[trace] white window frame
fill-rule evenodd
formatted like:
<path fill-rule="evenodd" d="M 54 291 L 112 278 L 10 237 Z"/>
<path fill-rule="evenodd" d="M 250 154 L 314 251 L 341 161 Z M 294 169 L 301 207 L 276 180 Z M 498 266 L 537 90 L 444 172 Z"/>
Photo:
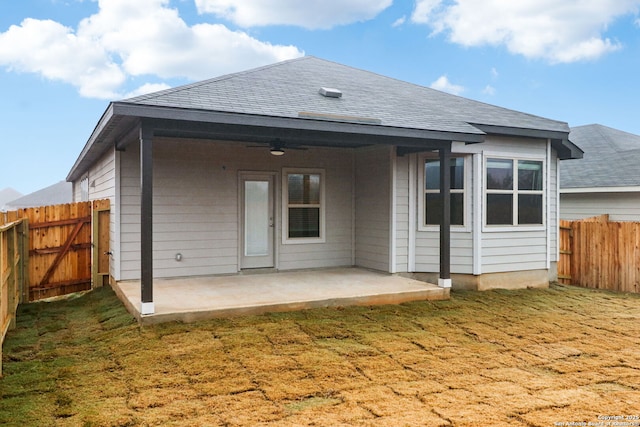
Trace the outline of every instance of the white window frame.
<path fill-rule="evenodd" d="M 472 177 L 471 164 L 471 155 L 464 153 L 452 153 L 450 158 L 463 158 L 464 178 L 464 185 L 462 191 L 458 190 L 451 190 L 452 193 L 462 193 L 464 202 L 463 210 L 463 224 L 459 225 L 451 224 L 451 230 L 456 231 L 467 232 L 471 230 L 470 208 L 471 200 Z M 432 154 L 425 154 L 418 156 L 418 231 L 439 231 L 440 225 L 426 225 L 425 204 L 426 193 L 437 193 L 433 190 L 427 190 L 425 184 L 425 160 L 439 159 L 439 155 L 436 153 Z"/>
<path fill-rule="evenodd" d="M 326 217 L 325 213 L 326 209 L 325 189 L 326 185 L 324 169 L 310 168 L 282 168 L 282 244 L 300 244 L 325 243 L 325 229 Z M 319 217 L 320 237 L 311 237 L 289 238 L 289 222 L 288 213 L 290 207 L 313 207 L 318 205 L 290 205 L 288 198 L 288 174 L 315 174 L 320 176 L 320 200 L 319 209 L 320 207 Z"/>
<path fill-rule="evenodd" d="M 483 163 L 482 178 L 483 182 L 482 189 L 483 221 L 483 231 L 488 232 L 513 231 L 540 231 L 546 229 L 547 219 L 547 188 L 548 184 L 547 179 L 547 164 L 546 157 L 540 156 L 528 156 L 487 153 L 485 152 L 483 156 Z M 511 160 L 513 163 L 513 190 L 495 190 L 487 188 L 487 162 L 492 159 L 505 160 Z M 487 194 L 512 194 L 513 212 L 512 224 L 497 224 L 495 225 L 487 224 Z M 527 224 L 521 225 L 517 223 L 518 217 L 518 194 L 538 194 L 542 195 L 542 224 Z M 517 165 L 518 161 L 534 161 L 542 163 L 542 190 L 524 190 L 520 191 L 518 188 L 518 169 Z"/>

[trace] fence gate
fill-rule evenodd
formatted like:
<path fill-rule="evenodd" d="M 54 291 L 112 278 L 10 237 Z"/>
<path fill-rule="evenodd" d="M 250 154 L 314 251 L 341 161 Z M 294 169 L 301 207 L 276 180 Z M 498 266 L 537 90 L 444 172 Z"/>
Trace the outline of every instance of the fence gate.
<path fill-rule="evenodd" d="M 28 218 L 29 232 L 28 285 L 28 299 L 31 301 L 90 289 L 94 286 L 102 286 L 109 271 L 109 215 L 110 203 L 108 199 L 90 202 L 86 202 L 21 209 L 6 213 L 5 220 L 13 218 Z"/>
<path fill-rule="evenodd" d="M 110 265 L 110 211 L 109 203 L 102 203 L 94 202 L 93 213 L 93 240 L 94 244 L 93 263 L 92 269 L 93 275 L 93 286 L 98 287 L 108 285 Z"/>

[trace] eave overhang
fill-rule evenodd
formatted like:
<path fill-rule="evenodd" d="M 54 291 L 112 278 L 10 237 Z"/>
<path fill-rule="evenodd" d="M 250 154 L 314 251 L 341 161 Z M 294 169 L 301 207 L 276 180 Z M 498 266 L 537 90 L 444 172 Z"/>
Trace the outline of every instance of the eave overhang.
<path fill-rule="evenodd" d="M 73 181 L 79 178 L 105 151 L 114 146 L 118 149 L 125 149 L 128 144 L 137 139 L 140 126 L 152 128 L 154 136 L 167 137 L 194 138 L 249 142 L 266 142 L 278 138 L 298 144 L 349 148 L 377 144 L 382 144 L 413 148 L 419 150 L 437 149 L 453 141 L 468 143 L 482 143 L 485 139 L 485 132 L 470 126 L 471 132 L 459 132 L 386 126 L 378 124 L 344 121 L 333 118 L 325 120 L 317 118 L 268 116 L 192 109 L 184 109 L 115 102 L 110 104 L 99 121 L 67 177 L 67 181 Z"/>
<path fill-rule="evenodd" d="M 583 151 L 568 139 L 570 131 L 568 125 L 558 122 L 558 129 L 544 129 L 522 128 L 503 126 L 490 125 L 473 123 L 474 126 L 487 134 L 492 134 L 533 138 L 550 139 L 552 146 L 557 152 L 560 160 L 575 159 L 581 159 L 583 156 Z"/>

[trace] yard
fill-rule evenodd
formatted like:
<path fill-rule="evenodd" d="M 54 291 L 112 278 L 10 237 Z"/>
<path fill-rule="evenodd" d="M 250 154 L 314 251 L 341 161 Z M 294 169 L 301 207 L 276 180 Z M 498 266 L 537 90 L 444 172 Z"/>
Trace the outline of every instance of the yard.
<path fill-rule="evenodd" d="M 615 422 L 611 417 L 623 416 L 618 425 L 640 425 L 640 296 L 555 286 L 547 290 L 453 292 L 450 301 L 412 303 L 393 306 L 322 309 L 183 324 L 171 323 L 139 329 L 108 287 L 68 301 L 24 305 L 20 309 L 17 329 L 9 333 L 4 349 L 4 378 L 0 380 L 0 424 L 11 426 L 129 426 L 306 425 L 547 426 Z"/>

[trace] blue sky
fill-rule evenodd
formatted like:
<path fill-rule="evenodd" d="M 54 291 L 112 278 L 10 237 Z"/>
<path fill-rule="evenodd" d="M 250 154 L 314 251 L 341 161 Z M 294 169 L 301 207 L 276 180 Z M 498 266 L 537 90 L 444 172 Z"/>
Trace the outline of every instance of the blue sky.
<path fill-rule="evenodd" d="M 312 55 L 496 105 L 568 122 L 570 126 L 598 123 L 640 135 L 640 0 L 414 0 L 133 0 L 0 0 L 0 190 L 8 186 L 26 194 L 64 179 L 109 101 L 305 55 Z"/>

